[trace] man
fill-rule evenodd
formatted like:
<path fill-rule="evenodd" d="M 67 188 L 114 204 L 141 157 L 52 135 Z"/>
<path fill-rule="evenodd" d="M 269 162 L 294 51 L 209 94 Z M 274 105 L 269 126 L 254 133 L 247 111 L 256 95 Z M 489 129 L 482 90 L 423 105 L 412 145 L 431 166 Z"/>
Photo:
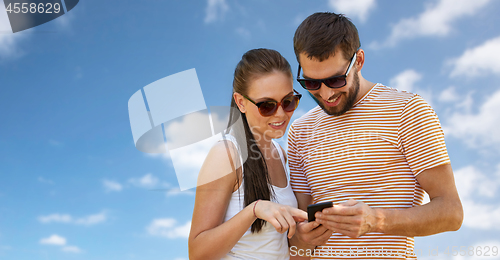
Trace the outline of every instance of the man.
<path fill-rule="evenodd" d="M 364 51 L 361 47 L 356 27 L 345 16 L 332 13 L 315 13 L 307 18 L 297 29 L 294 38 L 294 47 L 299 66 L 298 81 L 314 98 L 319 105 L 294 122 L 290 128 L 288 139 L 288 152 L 292 186 L 297 197 L 299 208 L 305 210 L 309 204 L 331 201 L 335 205 L 315 214 L 316 221 L 298 224 L 296 234 L 290 241 L 292 256 L 305 254 L 328 259 L 400 259 L 415 258 L 413 237 L 430 235 L 459 229 L 463 219 L 463 210 L 455 185 L 452 170 L 444 141 L 444 136 L 438 118 L 430 106 L 418 95 L 393 89 L 364 79 L 361 73 L 365 59 Z M 422 206 L 424 192 L 428 193 L 430 202 Z"/>

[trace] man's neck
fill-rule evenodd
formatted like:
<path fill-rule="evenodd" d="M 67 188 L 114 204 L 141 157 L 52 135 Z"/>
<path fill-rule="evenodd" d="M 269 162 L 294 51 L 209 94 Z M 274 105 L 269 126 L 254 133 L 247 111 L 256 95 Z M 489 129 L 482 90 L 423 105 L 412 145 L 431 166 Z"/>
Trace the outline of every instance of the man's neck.
<path fill-rule="evenodd" d="M 373 83 L 365 79 L 360 75 L 359 76 L 360 86 L 359 91 L 357 96 L 356 101 L 357 102 L 367 94 L 375 85 L 375 83 Z"/>

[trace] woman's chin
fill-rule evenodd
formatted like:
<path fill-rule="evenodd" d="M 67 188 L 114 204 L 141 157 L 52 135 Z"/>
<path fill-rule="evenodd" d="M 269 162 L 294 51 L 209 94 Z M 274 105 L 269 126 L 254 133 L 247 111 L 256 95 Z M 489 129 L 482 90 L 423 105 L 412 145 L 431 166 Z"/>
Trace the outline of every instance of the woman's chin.
<path fill-rule="evenodd" d="M 271 129 L 267 131 L 266 131 L 265 135 L 268 140 L 273 139 L 278 139 L 283 137 L 285 133 L 285 130 L 279 130 Z"/>

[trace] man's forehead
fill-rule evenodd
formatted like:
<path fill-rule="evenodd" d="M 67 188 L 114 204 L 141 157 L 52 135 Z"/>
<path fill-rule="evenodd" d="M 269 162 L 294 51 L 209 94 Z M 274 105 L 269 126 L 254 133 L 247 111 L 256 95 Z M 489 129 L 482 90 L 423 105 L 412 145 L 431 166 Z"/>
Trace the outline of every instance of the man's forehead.
<path fill-rule="evenodd" d="M 302 68 L 302 74 L 304 78 L 318 79 L 331 77 L 344 74 L 346 70 L 346 65 L 348 62 L 343 56 L 340 51 L 326 59 L 321 61 L 315 57 L 310 58 L 304 53 L 299 54 L 299 61 Z"/>
<path fill-rule="evenodd" d="M 338 47 L 334 49 L 336 50 L 325 54 L 319 55 L 315 55 L 307 52 L 303 52 L 299 54 L 299 64 L 302 58 L 305 58 L 319 62 L 322 62 L 333 57 L 340 55 L 340 57 L 345 58 L 343 59 L 347 59 L 350 57 L 345 57 L 344 52 L 340 49 L 342 48 Z"/>

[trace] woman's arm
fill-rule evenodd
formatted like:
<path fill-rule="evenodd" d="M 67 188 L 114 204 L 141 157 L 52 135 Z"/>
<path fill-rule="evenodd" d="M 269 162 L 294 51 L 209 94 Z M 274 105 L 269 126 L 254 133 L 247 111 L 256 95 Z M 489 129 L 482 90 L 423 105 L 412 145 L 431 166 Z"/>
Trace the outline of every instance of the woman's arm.
<path fill-rule="evenodd" d="M 197 187 L 193 216 L 189 240 L 189 253 L 190 259 L 219 259 L 229 252 L 257 218 L 254 215 L 254 206 L 256 202 L 250 204 L 232 218 L 225 222 L 224 218 L 232 193 L 236 189 L 237 173 L 241 178 L 241 167 L 233 161 L 232 167 L 228 157 L 239 159 L 232 143 L 226 142 L 219 142 L 210 151 L 200 171 L 199 180 L 202 184 Z M 294 215 L 296 219 L 306 218 L 307 214 L 300 210 L 268 201 L 259 201 L 255 208 L 255 213 L 258 217 L 267 221 L 274 226 L 278 232 L 283 233 L 290 229 L 289 236 L 293 235 L 295 228 Z M 231 169 L 237 168 L 236 173 Z"/>
<path fill-rule="evenodd" d="M 237 186 L 237 174 L 241 175 L 241 169 L 233 160 L 231 165 L 229 158 L 238 158 L 233 144 L 227 141 L 223 141 L 216 144 L 210 151 L 200 171 L 198 179 L 199 186 L 197 188 L 191 228 L 189 238 L 189 253 L 190 259 L 219 259 L 229 252 L 255 220 L 252 208 L 247 207 L 240 212 L 228 221 L 223 223 L 225 214 L 234 188 Z M 236 172 L 231 168 L 237 168 Z"/>

